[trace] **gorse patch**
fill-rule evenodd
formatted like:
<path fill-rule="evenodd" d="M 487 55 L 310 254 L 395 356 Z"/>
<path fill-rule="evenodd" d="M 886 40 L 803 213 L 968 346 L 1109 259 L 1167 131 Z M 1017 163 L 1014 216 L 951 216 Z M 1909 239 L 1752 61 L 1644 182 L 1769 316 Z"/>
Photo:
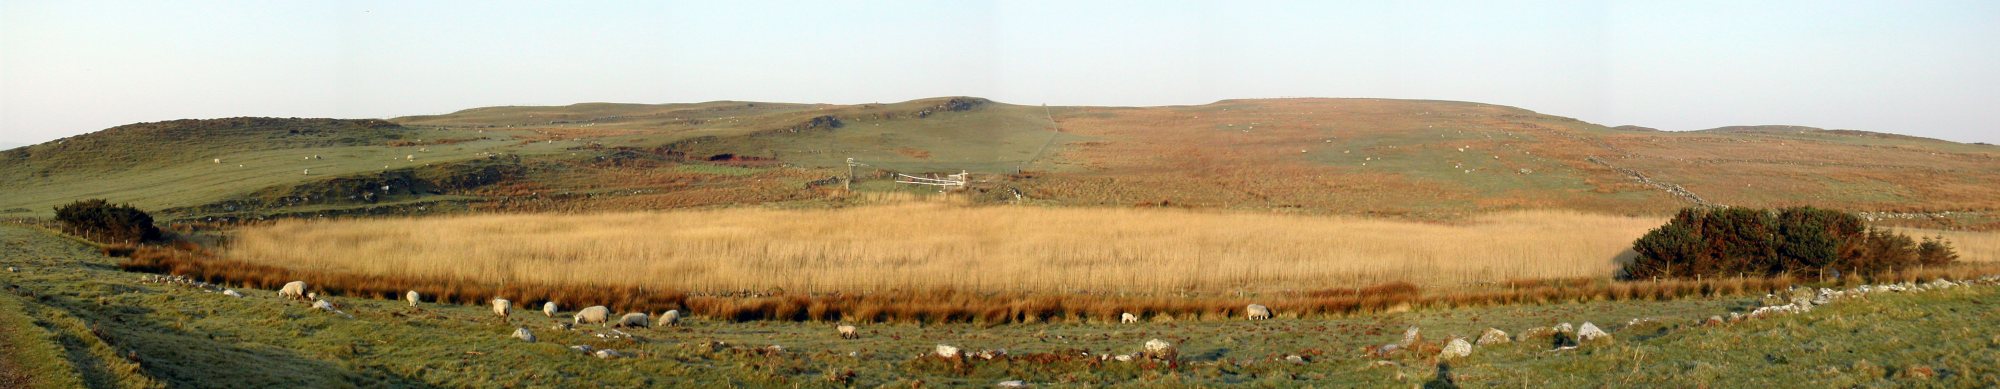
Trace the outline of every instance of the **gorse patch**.
<path fill-rule="evenodd" d="M 138 243 L 159 241 L 162 233 L 153 223 L 153 217 L 129 205 L 113 205 L 102 199 L 90 199 L 56 207 L 56 218 L 69 233 L 90 237 L 99 241 Z"/>
<path fill-rule="evenodd" d="M 1806 207 L 1775 210 L 1740 208 L 1682 210 L 1664 226 L 1653 230 L 1632 244 L 1637 257 L 1621 269 L 1620 276 L 1629 279 L 1734 276 L 1770 276 L 1792 274 L 1870 275 L 1920 266 L 1940 266 L 1949 264 L 1958 258 L 1954 248 L 1941 237 L 1924 239 L 1921 244 L 1906 235 L 1883 229 L 1869 227 L 1858 217 L 1844 212 Z"/>

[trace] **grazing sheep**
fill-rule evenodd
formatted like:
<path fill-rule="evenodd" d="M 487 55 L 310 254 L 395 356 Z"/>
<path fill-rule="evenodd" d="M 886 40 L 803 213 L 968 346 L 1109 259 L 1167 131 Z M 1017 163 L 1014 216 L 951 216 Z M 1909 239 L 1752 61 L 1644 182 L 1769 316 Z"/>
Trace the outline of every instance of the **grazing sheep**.
<path fill-rule="evenodd" d="M 552 301 L 544 303 L 542 311 L 545 313 L 545 316 L 552 317 L 558 312 L 558 308 L 556 303 Z"/>
<path fill-rule="evenodd" d="M 625 314 L 611 327 L 620 328 L 644 328 L 649 326 L 650 318 L 646 313 L 636 312 Z"/>
<path fill-rule="evenodd" d="M 593 306 L 582 309 L 576 313 L 574 323 L 578 325 L 585 324 L 603 324 L 607 322 L 609 318 L 609 309 L 603 306 Z"/>
<path fill-rule="evenodd" d="M 1251 304 L 1247 306 L 1247 316 L 1248 320 L 1264 320 L 1272 318 L 1272 313 L 1268 307 L 1258 304 Z"/>
<path fill-rule="evenodd" d="M 960 349 L 956 347 L 947 345 L 940 344 L 935 347 L 934 352 L 935 355 L 941 358 L 951 359 L 960 357 Z"/>
<path fill-rule="evenodd" d="M 536 338 L 530 330 L 524 327 L 518 327 L 516 331 L 514 331 L 512 337 L 523 340 L 528 343 L 532 343 L 536 342 Z"/>
<path fill-rule="evenodd" d="M 332 304 L 323 300 L 317 300 L 312 304 L 312 308 L 317 309 L 331 311 L 335 310 Z"/>
<path fill-rule="evenodd" d="M 842 339 L 856 339 L 860 338 L 857 327 L 850 325 L 839 325 L 837 328 L 838 333 Z"/>
<path fill-rule="evenodd" d="M 411 307 L 416 307 L 420 301 L 420 294 L 416 291 L 412 290 L 407 292 L 405 298 L 408 303 Z"/>
<path fill-rule="evenodd" d="M 1125 324 L 1138 323 L 1139 319 L 1137 315 L 1130 313 L 1122 313 L 1121 316 L 1120 322 Z"/>
<path fill-rule="evenodd" d="M 284 285 L 279 292 L 280 297 L 291 299 L 306 299 L 305 293 L 306 285 L 304 281 L 293 281 Z"/>
<path fill-rule="evenodd" d="M 679 326 L 681 316 L 679 310 L 670 310 L 661 314 L 661 317 L 659 321 L 659 325 L 664 327 L 669 326 Z"/>
<path fill-rule="evenodd" d="M 624 355 L 613 349 L 604 349 L 602 350 L 597 350 L 593 355 L 598 358 L 603 359 L 612 359 L 621 357 Z"/>
<path fill-rule="evenodd" d="M 511 313 L 511 303 L 509 300 L 496 298 L 491 301 L 493 313 L 503 318 L 508 317 Z"/>

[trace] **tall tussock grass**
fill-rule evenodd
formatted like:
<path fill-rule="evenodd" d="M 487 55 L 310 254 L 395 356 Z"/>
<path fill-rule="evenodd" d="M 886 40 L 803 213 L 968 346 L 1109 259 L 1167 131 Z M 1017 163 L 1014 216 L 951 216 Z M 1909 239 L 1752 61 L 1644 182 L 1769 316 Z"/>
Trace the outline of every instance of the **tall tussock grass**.
<path fill-rule="evenodd" d="M 1611 274 L 1634 240 L 1664 219 L 1543 211 L 1496 214 L 1450 224 L 1356 218 L 1161 209 L 1090 209 L 1022 207 L 962 207 L 937 202 L 824 210 L 729 209 L 697 211 L 568 215 L 489 215 L 437 218 L 283 222 L 241 229 L 224 254 L 236 260 L 303 270 L 444 277 L 494 283 L 621 285 L 697 292 L 784 291 L 821 293 L 951 289 L 984 292 L 1258 292 L 1311 290 L 1405 282 L 1424 287 L 1445 287 L 1519 278 L 1601 277 Z"/>

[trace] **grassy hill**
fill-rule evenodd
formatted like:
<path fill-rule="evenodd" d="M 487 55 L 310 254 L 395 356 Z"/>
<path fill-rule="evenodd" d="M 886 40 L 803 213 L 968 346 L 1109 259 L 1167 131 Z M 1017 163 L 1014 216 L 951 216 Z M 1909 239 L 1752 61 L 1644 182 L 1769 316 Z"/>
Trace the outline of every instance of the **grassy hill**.
<path fill-rule="evenodd" d="M 1807 204 L 1848 209 L 1930 227 L 1985 228 L 2000 226 L 2000 148 L 1888 134 L 1782 126 L 1733 127 L 1691 132 L 1660 132 L 1632 126 L 1614 128 L 1512 107 L 1463 102 L 1371 99 L 1286 99 L 1228 100 L 1197 106 L 1133 107 L 1052 107 L 1013 105 L 966 96 L 880 104 L 836 105 L 723 101 L 686 104 L 577 104 L 568 106 L 475 108 L 447 114 L 372 120 L 235 118 L 135 124 L 0 153 L 0 216 L 45 216 L 52 205 L 95 196 L 165 212 L 168 219 L 450 212 L 471 209 L 542 210 L 621 210 L 765 203 L 823 207 L 855 199 L 808 183 L 837 183 L 849 157 L 861 162 L 859 192 L 921 192 L 933 189 L 893 184 L 887 174 L 975 173 L 970 199 L 982 202 L 1024 201 L 1049 205 L 1200 207 L 1449 219 L 1495 210 L 1562 208 L 1629 214 L 1659 214 L 1698 202 L 1763 207 Z"/>

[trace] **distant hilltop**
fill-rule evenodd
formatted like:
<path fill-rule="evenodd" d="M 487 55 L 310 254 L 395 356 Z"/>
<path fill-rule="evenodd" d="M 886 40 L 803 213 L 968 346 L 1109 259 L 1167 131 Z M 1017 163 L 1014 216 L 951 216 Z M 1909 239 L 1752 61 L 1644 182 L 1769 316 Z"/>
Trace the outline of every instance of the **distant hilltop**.
<path fill-rule="evenodd" d="M 1901 135 L 1792 126 L 1736 126 L 1697 131 L 1661 131 L 1634 125 L 1611 127 L 1509 106 L 1457 101 L 1308 98 L 1227 100 L 1192 106 L 1116 107 L 1023 105 L 959 96 L 849 105 L 734 101 L 664 104 L 585 103 L 561 106 L 503 106 L 383 120 L 238 118 L 140 123 L 0 153 L 0 217 L 46 214 L 54 205 L 89 196 L 138 205 L 170 220 L 414 214 L 483 211 L 608 211 L 764 204 L 839 206 L 867 193 L 935 193 L 939 188 L 897 184 L 899 175 L 934 177 L 970 172 L 962 187 L 946 188 L 975 203 L 1023 203 L 1056 206 L 1208 208 L 1442 220 L 1495 211 L 1553 208 L 1656 216 L 1697 204 L 1767 207 L 1806 205 L 1915 217 L 1906 222 L 1934 227 L 1991 228 L 2000 225 L 2000 148 Z"/>

